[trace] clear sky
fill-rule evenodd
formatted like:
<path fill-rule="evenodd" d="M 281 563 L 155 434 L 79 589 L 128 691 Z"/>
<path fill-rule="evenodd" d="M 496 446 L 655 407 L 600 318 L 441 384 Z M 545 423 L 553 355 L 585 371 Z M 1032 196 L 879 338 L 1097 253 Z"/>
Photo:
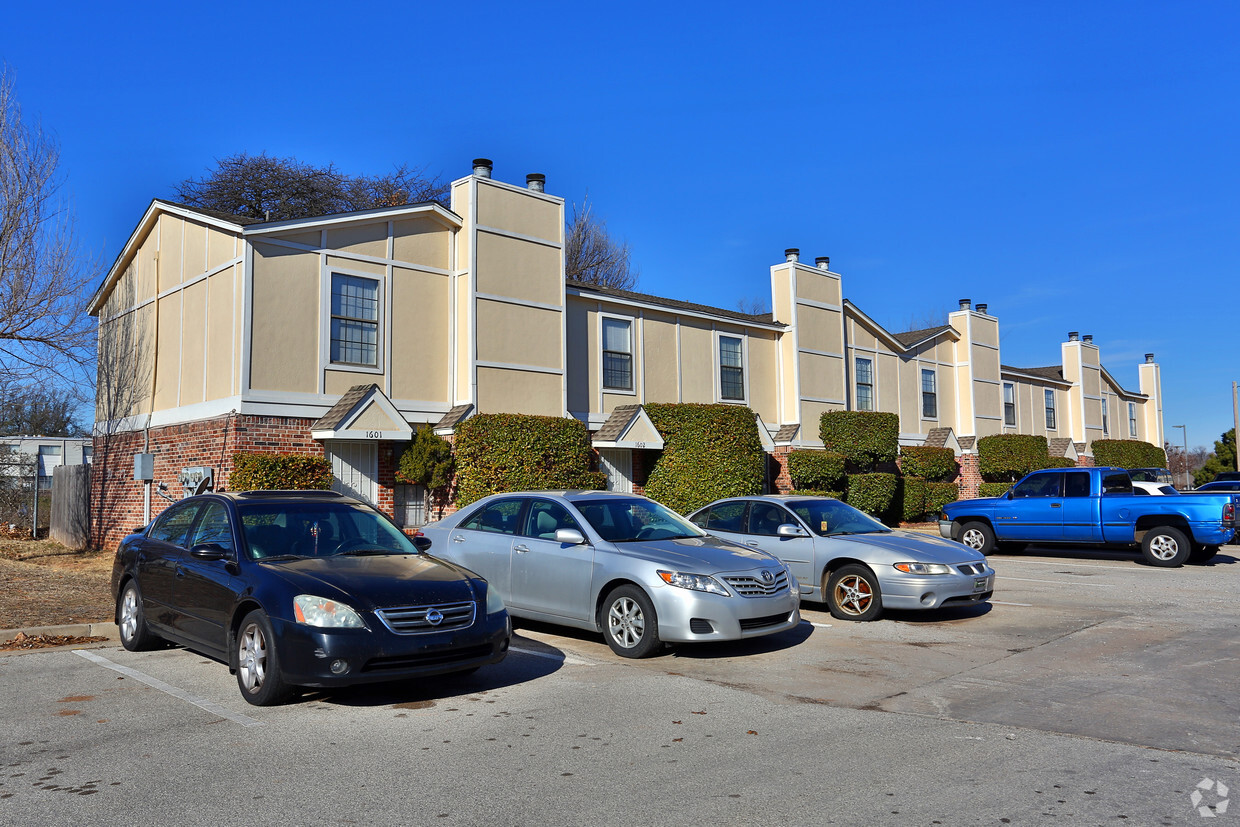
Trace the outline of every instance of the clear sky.
<path fill-rule="evenodd" d="M 529 171 L 547 174 L 547 191 L 578 203 L 587 196 L 612 233 L 630 242 L 644 292 L 725 307 L 770 293 L 769 267 L 795 246 L 806 261 L 828 254 L 850 300 L 893 332 L 935 323 L 967 296 L 1000 318 L 1003 363 L 1026 367 L 1056 364 L 1069 330 L 1093 334 L 1106 367 L 1127 389 L 1138 389 L 1136 365 L 1151 351 L 1162 366 L 1168 439 L 1209 446 L 1232 423 L 1231 382 L 1240 379 L 1236 298 L 1240 285 L 1240 134 L 1240 4 L 1233 2 L 1074 2 L 562 3 L 12 3 L 0 22 L 0 58 L 15 76 L 17 97 L 59 140 L 83 239 L 110 264 L 152 197 L 171 197 L 176 184 L 236 152 L 265 153 L 372 175 L 404 162 L 449 180 L 469 173 L 473 157 L 493 158 L 496 178 L 522 185 Z"/>

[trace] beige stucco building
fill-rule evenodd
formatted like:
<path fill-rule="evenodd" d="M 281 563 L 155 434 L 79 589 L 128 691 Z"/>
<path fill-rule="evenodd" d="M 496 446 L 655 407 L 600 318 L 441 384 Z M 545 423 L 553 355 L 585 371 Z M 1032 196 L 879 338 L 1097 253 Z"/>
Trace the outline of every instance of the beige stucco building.
<path fill-rule="evenodd" d="M 613 488 L 642 484 L 643 453 L 662 447 L 640 406 L 649 402 L 698 402 L 746 405 L 755 413 L 768 451 L 817 446 L 820 414 L 841 408 L 898 412 L 903 444 L 947 444 L 966 457 L 979 436 L 1008 432 L 1045 434 L 1060 453 L 1087 457 L 1091 441 L 1105 436 L 1163 442 L 1158 366 L 1148 355 L 1137 391 L 1123 390 L 1107 372 L 1090 337 L 1068 336 L 1058 364 L 1027 369 L 1002 364 L 999 319 L 965 299 L 941 327 L 892 333 L 844 297 L 843 280 L 824 257 L 809 267 L 794 249 L 770 269 L 772 314 L 757 315 L 564 280 L 564 199 L 543 192 L 543 175 L 529 175 L 524 187 L 495 180 L 490 162 L 479 159 L 470 174 L 451 184 L 450 207 L 430 203 L 288 221 L 257 222 L 157 200 L 150 205 L 90 304 L 99 321 L 100 368 L 95 451 L 113 456 L 107 478 L 122 509 L 151 511 L 151 486 L 134 482 L 121 458 L 133 453 L 155 454 L 154 485 L 176 481 L 183 466 L 215 467 L 217 485 L 225 485 L 233 450 L 310 451 L 330 458 L 338 486 L 416 523 L 420 498 L 394 484 L 393 456 L 421 423 L 444 431 L 480 411 L 576 417 L 588 425 Z"/>

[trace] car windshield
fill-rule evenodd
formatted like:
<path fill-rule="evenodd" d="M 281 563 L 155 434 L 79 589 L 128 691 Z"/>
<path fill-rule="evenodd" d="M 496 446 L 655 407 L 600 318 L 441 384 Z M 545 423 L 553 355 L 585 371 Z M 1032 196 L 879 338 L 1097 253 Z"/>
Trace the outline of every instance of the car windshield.
<path fill-rule="evenodd" d="M 591 526 L 604 540 L 617 543 L 702 537 L 707 534 L 666 507 L 654 501 L 642 498 L 621 498 L 617 497 L 572 502 L 573 504 Z"/>
<path fill-rule="evenodd" d="M 845 503 L 829 499 L 790 501 L 789 506 L 817 535 L 826 536 L 878 533 L 886 533 L 892 531 L 887 526 Z"/>
<path fill-rule="evenodd" d="M 265 502 L 240 504 L 238 508 L 250 559 L 292 559 L 346 555 L 389 554 L 418 554 L 417 549 L 398 527 L 374 510 L 356 503 L 340 502 L 308 501 L 304 502 Z"/>

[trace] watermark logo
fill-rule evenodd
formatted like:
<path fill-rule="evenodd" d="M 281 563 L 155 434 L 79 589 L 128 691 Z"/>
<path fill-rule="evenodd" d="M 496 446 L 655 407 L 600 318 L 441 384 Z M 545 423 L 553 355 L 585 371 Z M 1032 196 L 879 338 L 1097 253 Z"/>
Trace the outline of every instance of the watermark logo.
<path fill-rule="evenodd" d="M 1221 781 L 1204 778 L 1196 787 L 1190 795 L 1191 804 L 1203 818 L 1213 818 L 1226 813 L 1229 805 L 1229 791 L 1227 786 Z M 1215 801 L 1212 805 L 1205 802 L 1211 798 Z"/>

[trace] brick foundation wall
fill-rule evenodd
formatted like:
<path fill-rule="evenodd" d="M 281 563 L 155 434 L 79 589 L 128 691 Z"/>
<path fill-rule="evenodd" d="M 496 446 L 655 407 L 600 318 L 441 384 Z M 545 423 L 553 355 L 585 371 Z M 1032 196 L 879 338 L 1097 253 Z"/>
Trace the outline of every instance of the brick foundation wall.
<path fill-rule="evenodd" d="M 979 489 L 982 479 L 979 468 L 979 456 L 975 453 L 965 453 L 958 457 L 960 468 L 957 483 L 960 490 L 960 499 L 970 499 L 979 497 Z"/>
<path fill-rule="evenodd" d="M 773 489 L 771 493 L 782 494 L 788 494 L 793 490 L 793 486 L 788 469 L 788 458 L 793 449 L 789 446 L 777 446 L 768 457 L 768 462 L 771 469 L 771 484 Z"/>

